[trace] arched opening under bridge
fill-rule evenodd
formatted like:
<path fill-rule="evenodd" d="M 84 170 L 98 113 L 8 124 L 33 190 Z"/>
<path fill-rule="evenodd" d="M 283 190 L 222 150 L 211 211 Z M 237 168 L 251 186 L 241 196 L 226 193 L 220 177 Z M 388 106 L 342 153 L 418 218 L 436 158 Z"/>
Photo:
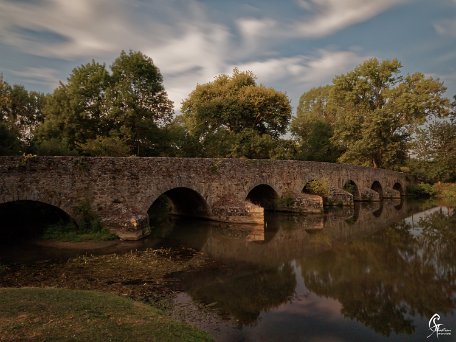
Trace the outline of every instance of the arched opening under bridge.
<path fill-rule="evenodd" d="M 379 195 L 379 199 L 382 200 L 383 198 L 383 190 L 381 185 L 380 182 L 376 181 L 374 181 L 371 186 L 371 190 L 372 190 L 378 193 Z"/>
<path fill-rule="evenodd" d="M 355 201 L 359 201 L 360 199 L 360 193 L 357 185 L 353 180 L 349 180 L 344 184 L 343 189 L 343 190 L 353 195 L 353 200 Z"/>
<path fill-rule="evenodd" d="M 393 185 L 393 189 L 399 192 L 401 197 L 402 197 L 406 194 L 404 194 L 404 190 L 402 186 L 399 182 L 397 182 Z"/>
<path fill-rule="evenodd" d="M 245 199 L 249 201 L 254 204 L 262 207 L 266 210 L 274 210 L 278 196 L 277 192 L 270 186 L 265 184 L 260 184 L 251 189 Z"/>
<path fill-rule="evenodd" d="M 199 193 L 192 189 L 184 187 L 176 187 L 165 192 L 156 199 L 148 209 L 149 220 L 151 224 L 163 223 L 165 221 L 169 220 L 169 215 L 174 215 L 198 218 L 204 218 L 208 217 L 208 206 L 204 198 Z"/>
<path fill-rule="evenodd" d="M 306 194 L 315 195 L 323 197 L 330 196 L 328 180 L 324 179 L 312 179 L 306 183 L 302 190 L 302 192 Z"/>
<path fill-rule="evenodd" d="M 78 229 L 75 221 L 63 210 L 53 205 L 38 201 L 26 200 L 19 200 L 2 203 L 0 205 L 0 244 L 8 244 L 14 241 L 32 239 L 42 237 L 43 233 L 50 230 L 50 228 L 58 229 Z"/>

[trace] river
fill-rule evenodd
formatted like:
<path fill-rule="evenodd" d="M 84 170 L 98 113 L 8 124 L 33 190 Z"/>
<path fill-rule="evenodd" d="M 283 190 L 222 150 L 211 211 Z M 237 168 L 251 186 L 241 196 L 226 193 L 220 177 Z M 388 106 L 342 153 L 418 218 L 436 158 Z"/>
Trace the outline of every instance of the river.
<path fill-rule="evenodd" d="M 346 341 L 423 340 L 436 338 L 435 324 L 453 331 L 451 336 L 439 335 L 439 341 L 451 341 L 456 339 L 456 215 L 454 208 L 421 202 L 399 201 L 385 201 L 381 203 L 357 204 L 355 208 L 337 208 L 320 215 L 294 215 L 279 213 L 267 213 L 265 226 L 247 225 L 234 225 L 170 217 L 160 221 L 153 229 L 153 236 L 139 243 L 114 243 L 104 248 L 85 250 L 47 248 L 45 244 L 28 244 L 24 247 L 1 248 L 0 261 L 15 270 L 20 269 L 35 273 L 40 267 L 53 268 L 58 263 L 84 253 L 121 254 L 131 249 L 139 250 L 163 248 L 174 250 L 190 249 L 207 258 L 207 266 L 168 273 L 167 278 L 172 284 L 179 283 L 172 295 L 172 305 L 167 308 L 168 314 L 201 327 L 220 341 Z M 433 314 L 438 314 L 440 319 L 431 321 Z M 144 286 L 140 278 L 136 286 Z M 108 261 L 103 267 L 110 267 Z"/>

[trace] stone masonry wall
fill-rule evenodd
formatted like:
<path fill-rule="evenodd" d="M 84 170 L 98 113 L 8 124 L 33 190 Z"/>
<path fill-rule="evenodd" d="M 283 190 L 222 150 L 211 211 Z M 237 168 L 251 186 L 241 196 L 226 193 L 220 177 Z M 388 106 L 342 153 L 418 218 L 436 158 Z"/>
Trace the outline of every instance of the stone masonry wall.
<path fill-rule="evenodd" d="M 98 214 L 106 226 L 124 239 L 137 239 L 148 233 L 148 209 L 159 196 L 170 190 L 178 188 L 187 188 L 196 192 L 207 205 L 207 212 L 204 216 L 210 219 L 234 222 L 261 222 L 262 208 L 246 202 L 246 198 L 251 190 L 262 184 L 270 186 L 276 193 L 279 199 L 291 200 L 290 205 L 296 212 L 300 206 L 309 206 L 308 211 L 315 211 L 315 206 L 321 206 L 321 201 L 312 201 L 302 191 L 307 182 L 314 179 L 326 179 L 333 193 L 341 198 L 350 198 L 351 195 L 342 190 L 345 183 L 350 180 L 354 182 L 361 194 L 369 194 L 371 200 L 379 199 L 378 193 L 370 189 L 374 181 L 380 183 L 384 197 L 398 198 L 401 194 L 394 187 L 405 190 L 408 180 L 406 174 L 385 170 L 360 167 L 342 164 L 294 161 L 186 158 L 89 157 L 0 157 L 0 203 L 22 200 L 38 201 L 60 207 L 78 222 L 77 211 L 83 202 L 90 203 L 92 210 Z"/>

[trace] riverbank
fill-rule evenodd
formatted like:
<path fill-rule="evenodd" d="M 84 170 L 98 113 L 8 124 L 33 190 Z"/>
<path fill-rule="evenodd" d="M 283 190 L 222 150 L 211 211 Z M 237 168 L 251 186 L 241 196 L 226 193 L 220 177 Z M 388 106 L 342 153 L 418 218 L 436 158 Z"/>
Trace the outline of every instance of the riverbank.
<path fill-rule="evenodd" d="M 31 340 L 123 341 L 129 340 L 140 341 L 211 341 L 209 335 L 184 323 L 174 321 L 149 305 L 118 296 L 94 291 L 73 290 L 52 288 L 0 288 L 0 332 L 0 341 Z"/>
<path fill-rule="evenodd" d="M 455 202 L 456 204 L 456 183 L 434 183 L 433 187 L 435 191 L 435 197 L 444 201 L 450 202 L 454 204 Z"/>
<path fill-rule="evenodd" d="M 0 273 L 0 287 L 51 287 L 86 290 L 97 290 L 128 297 L 164 308 L 168 306 L 174 294 L 179 291 L 179 284 L 173 279 L 173 274 L 196 271 L 210 266 L 213 262 L 200 252 L 189 248 L 179 248 L 175 249 L 163 248 L 153 249 L 149 248 L 141 251 L 135 250 L 120 254 L 116 253 L 101 255 L 91 255 L 85 254 L 67 259 L 59 260 L 42 260 L 39 267 L 35 264 L 22 263 L 18 264 L 3 263 Z"/>
<path fill-rule="evenodd" d="M 190 248 L 159 248 L 121 252 L 123 246 L 111 246 L 119 250 L 114 253 L 100 255 L 86 254 L 74 257 L 57 259 L 43 259 L 39 261 L 14 263 L 8 262 L 0 264 L 0 288 L 10 288 L 22 289 L 31 288 L 73 290 L 95 291 L 110 296 L 115 296 L 140 302 L 154 310 L 161 310 L 167 314 L 175 307 L 174 299 L 182 290 L 182 285 L 176 275 L 197 272 L 214 267 L 218 267 L 216 262 L 202 253 Z M 108 248 L 115 242 L 96 242 L 67 243 L 52 241 L 39 241 L 36 245 L 63 251 L 72 249 L 93 247 L 100 243 Z M 0 331 L 7 331 L 28 334 L 32 332 L 32 327 L 26 327 L 27 323 L 19 317 L 17 326 L 4 318 L 0 318 Z M 0 312 L 7 312 L 4 305 L 21 307 L 20 303 L 0 301 Z M 46 307 L 47 304 L 38 301 L 31 306 Z M 63 327 L 71 324 L 70 320 L 61 322 Z M 81 317 L 92 323 L 91 315 Z M 0 292 L 0 299 L 10 294 Z M 76 312 L 73 317 L 77 317 L 84 312 Z M 151 340 L 139 337 L 133 340 Z M 203 338 L 196 340 L 204 340 L 208 335 L 202 334 Z M 114 341 L 123 339 L 112 338 Z M 107 321 L 102 324 L 111 324 Z M 53 335 L 48 335 L 51 340 Z M 106 305 L 109 305 L 109 297 Z M 113 312 L 112 317 L 117 316 Z M 27 337 L 28 335 L 17 335 Z M 182 340 L 193 340 L 186 338 Z"/>

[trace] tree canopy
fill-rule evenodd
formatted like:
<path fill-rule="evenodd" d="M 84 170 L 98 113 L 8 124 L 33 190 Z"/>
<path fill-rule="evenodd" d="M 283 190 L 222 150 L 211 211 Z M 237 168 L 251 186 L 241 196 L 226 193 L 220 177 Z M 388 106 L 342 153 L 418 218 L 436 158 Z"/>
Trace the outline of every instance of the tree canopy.
<path fill-rule="evenodd" d="M 27 152 L 27 150 L 35 133 L 36 128 L 42 123 L 43 119 L 42 109 L 44 105 L 45 95 L 41 93 L 33 91 L 27 91 L 23 86 L 17 85 L 9 85 L 0 74 L 0 154 L 4 155 L 11 154 L 15 154 Z"/>
<path fill-rule="evenodd" d="M 323 151 L 332 151 L 334 156 L 339 154 L 338 161 L 372 167 L 397 168 L 405 163 L 408 155 L 408 144 L 416 128 L 432 118 L 445 117 L 449 112 L 449 101 L 444 96 L 445 88 L 441 82 L 430 77 L 426 77 L 421 73 L 401 75 L 401 64 L 396 60 L 380 61 L 374 58 L 366 61 L 348 73 L 335 77 L 330 86 L 313 89 L 301 97 L 296 119 L 292 122 L 292 132 L 301 139 L 302 149 L 310 149 L 312 154 Z"/>
<path fill-rule="evenodd" d="M 415 154 L 416 162 L 415 169 L 419 170 L 416 174 L 426 181 L 435 181 L 439 180 L 449 182 L 456 182 L 456 117 L 449 121 L 437 121 L 432 123 L 428 126 L 417 130 L 416 137 L 412 145 L 412 149 Z"/>
<path fill-rule="evenodd" d="M 336 161 L 341 152 L 331 141 L 335 119 L 335 110 L 331 107 L 330 96 L 332 87 L 328 85 L 323 87 L 313 88 L 301 96 L 297 109 L 296 117 L 291 121 L 291 132 L 298 142 L 297 155 L 297 159 L 332 162 Z"/>
<path fill-rule="evenodd" d="M 232 75 L 221 75 L 216 77 L 214 81 L 204 84 L 198 85 L 182 103 L 183 122 L 191 135 L 196 137 L 199 142 L 203 145 L 203 149 L 208 156 L 220 156 L 224 157 L 231 156 L 254 158 L 269 158 L 270 142 L 278 141 L 279 137 L 286 132 L 291 116 L 291 107 L 290 102 L 286 94 L 257 84 L 253 73 L 248 71 L 242 72 L 235 68 Z"/>
<path fill-rule="evenodd" d="M 431 117 L 441 117 L 447 115 L 449 102 L 443 95 L 446 89 L 441 82 L 430 77 L 425 77 L 421 72 L 403 76 L 400 73 L 401 64 L 396 60 L 386 60 L 381 62 L 376 59 L 369 59 L 349 73 L 338 76 L 333 80 L 333 85 L 331 96 L 336 112 L 336 119 L 332 141 L 337 146 L 345 150 L 338 161 L 376 167 L 393 168 L 404 163 L 407 157 L 407 143 L 414 129 Z"/>
<path fill-rule="evenodd" d="M 172 102 L 168 98 L 163 85 L 163 80 L 160 72 L 151 59 L 140 52 L 122 52 L 111 66 L 111 75 L 106 69 L 105 65 L 93 62 L 74 68 L 66 83 L 61 83 L 49 98 L 44 109 L 45 121 L 38 132 L 37 143 L 44 152 L 65 153 L 101 154 L 124 155 L 153 155 L 157 153 L 156 145 L 161 142 L 160 127 L 165 123 L 170 122 L 173 112 Z"/>

